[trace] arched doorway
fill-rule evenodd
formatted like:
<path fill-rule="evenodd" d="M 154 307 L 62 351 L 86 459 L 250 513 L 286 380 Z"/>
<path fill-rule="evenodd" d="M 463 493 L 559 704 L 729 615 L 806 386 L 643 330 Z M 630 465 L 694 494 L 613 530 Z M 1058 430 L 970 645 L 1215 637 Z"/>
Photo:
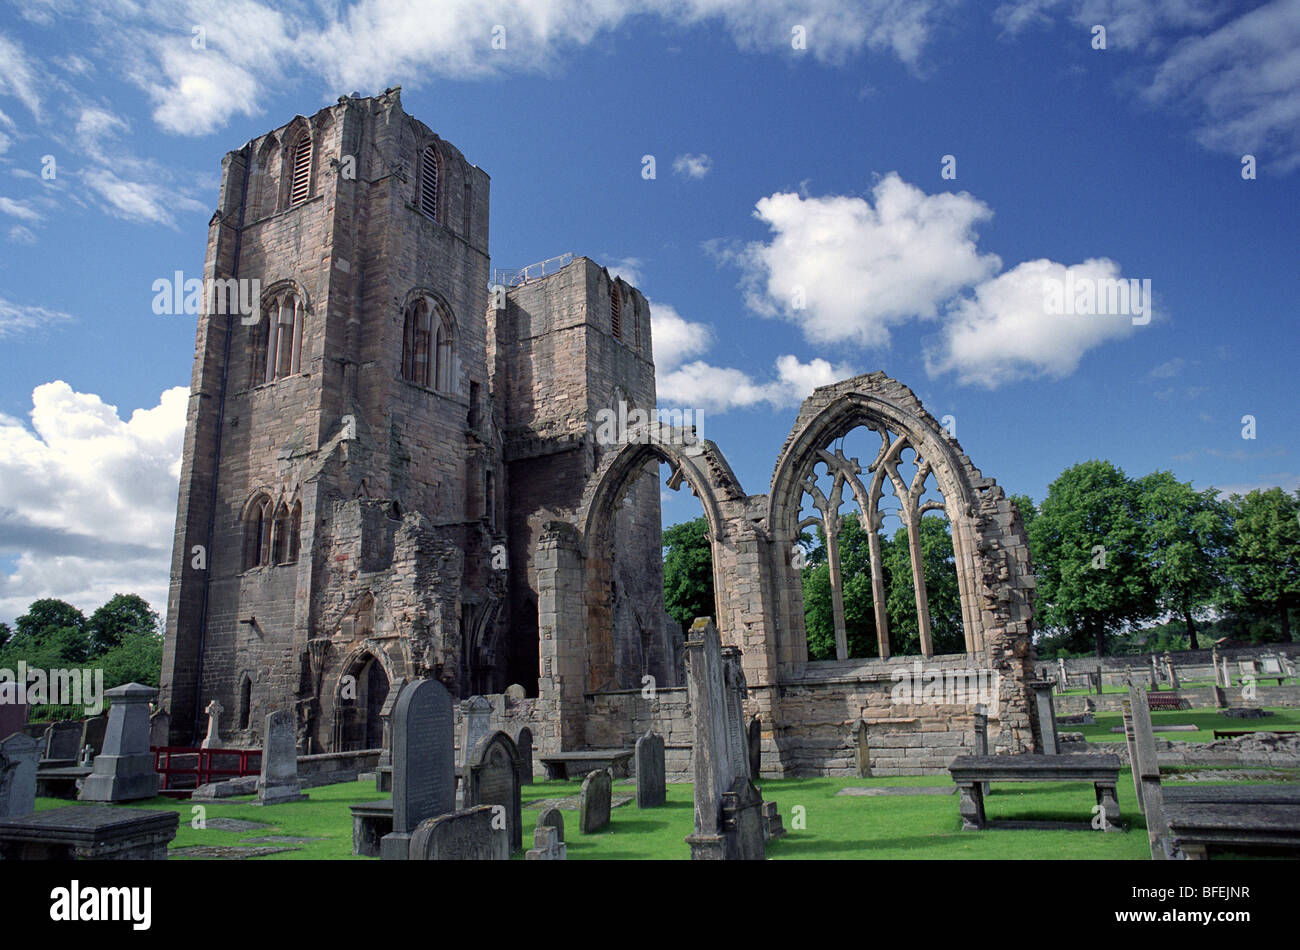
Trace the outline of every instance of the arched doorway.
<path fill-rule="evenodd" d="M 390 679 L 381 661 L 371 653 L 364 653 L 350 664 L 350 671 L 341 676 L 336 697 L 335 738 L 334 751 L 356 751 L 381 748 L 383 741 L 383 726 L 380 714 L 390 686 Z"/>

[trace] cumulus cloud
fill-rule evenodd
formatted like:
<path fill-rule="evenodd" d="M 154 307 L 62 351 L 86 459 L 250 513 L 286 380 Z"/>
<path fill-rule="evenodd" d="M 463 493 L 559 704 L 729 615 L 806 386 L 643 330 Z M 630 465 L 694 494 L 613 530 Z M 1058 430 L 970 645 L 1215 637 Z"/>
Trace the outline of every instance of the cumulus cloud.
<path fill-rule="evenodd" d="M 1056 286 L 1096 285 L 1120 278 L 1120 267 L 1113 261 L 1100 259 L 1069 266 L 1042 259 L 1029 261 L 978 285 L 971 296 L 963 298 L 950 307 L 939 345 L 926 348 L 926 366 L 931 376 L 954 370 L 960 383 L 994 388 L 1013 381 L 1043 377 L 1059 379 L 1074 373 L 1085 353 L 1103 343 L 1127 336 L 1135 330 L 1132 314 L 1052 313 L 1046 302 L 1048 281 L 1056 282 Z"/>
<path fill-rule="evenodd" d="M 13 618 L 39 597 L 60 597 L 86 609 L 100 605 L 116 592 L 139 592 L 158 610 L 165 609 L 171 541 L 174 528 L 188 390 L 180 386 L 162 392 L 157 407 L 135 410 L 127 420 L 97 395 L 76 392 L 64 381 L 38 385 L 32 395 L 31 428 L 12 417 L 0 416 L 0 555 L 17 556 L 16 568 L 0 578 L 0 619 Z"/>
<path fill-rule="evenodd" d="M 864 348 L 889 346 L 893 328 L 919 321 L 938 321 L 942 326 L 925 351 L 930 375 L 955 372 L 962 383 L 995 387 L 1023 378 L 1068 376 L 1090 349 L 1132 333 L 1134 314 L 1080 315 L 1050 313 L 1043 283 L 1049 278 L 1070 286 L 1120 279 L 1119 265 L 1105 259 L 1069 266 L 1045 260 L 1025 262 L 1002 274 L 1000 257 L 979 250 L 975 227 L 993 216 L 989 206 L 967 193 L 929 195 L 890 172 L 875 185 L 871 200 L 853 196 L 810 197 L 780 192 L 758 201 L 755 216 L 769 226 L 771 239 L 715 253 L 740 267 L 745 303 L 756 314 L 793 321 L 810 343 L 829 346 L 852 344 Z M 1136 314 L 1139 324 L 1149 322 L 1149 311 Z M 1144 293 L 1137 300 L 1146 308 L 1151 304 Z"/>
<path fill-rule="evenodd" d="M 701 179 L 709 173 L 712 167 L 712 159 L 706 154 L 694 154 L 686 153 L 675 158 L 672 167 L 674 172 L 680 176 L 695 179 Z"/>
<path fill-rule="evenodd" d="M 757 202 L 755 216 L 770 228 L 772 238 L 723 255 L 741 266 L 746 305 L 761 315 L 784 318 L 798 325 L 810 342 L 823 345 L 850 342 L 866 347 L 888 345 L 891 328 L 916 318 L 936 318 L 942 303 L 964 288 L 999 270 L 999 257 L 977 251 L 975 227 L 993 216 L 987 205 L 965 193 L 928 195 L 891 172 L 875 184 L 871 200 L 853 196 L 806 197 L 791 193 L 776 193 Z"/>
<path fill-rule="evenodd" d="M 803 363 L 792 355 L 782 355 L 775 361 L 773 378 L 761 383 L 741 369 L 717 366 L 698 358 L 708 352 L 717 337 L 710 325 L 686 320 L 669 304 L 651 302 L 652 337 L 656 370 L 656 385 L 660 404 L 718 412 L 761 405 L 782 408 L 797 404 L 817 387 L 854 375 L 847 366 L 834 366 L 822 358 Z"/>

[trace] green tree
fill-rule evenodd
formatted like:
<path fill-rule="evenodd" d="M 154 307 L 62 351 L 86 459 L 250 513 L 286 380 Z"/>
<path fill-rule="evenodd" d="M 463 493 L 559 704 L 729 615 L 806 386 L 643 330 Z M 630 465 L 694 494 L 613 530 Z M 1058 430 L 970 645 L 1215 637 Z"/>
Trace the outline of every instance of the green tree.
<path fill-rule="evenodd" d="M 1292 640 L 1289 611 L 1300 604 L 1300 491 L 1293 497 L 1279 487 L 1265 491 L 1255 490 L 1244 496 L 1233 495 L 1230 501 L 1233 536 L 1226 563 L 1226 572 L 1232 583 L 1231 602 L 1246 609 L 1253 607 L 1276 616 L 1280 620 L 1282 640 Z"/>
<path fill-rule="evenodd" d="M 96 664 L 104 669 L 104 685 L 106 689 L 133 682 L 154 687 L 159 687 L 163 648 L 163 637 L 156 631 L 125 634 L 120 642 L 95 660 Z"/>
<path fill-rule="evenodd" d="M 1068 632 L 1067 645 L 1077 649 L 1090 640 L 1097 656 L 1105 656 L 1107 639 L 1120 627 L 1154 616 L 1158 608 L 1144 558 L 1144 532 L 1135 484 L 1108 461 L 1092 460 L 1070 467 L 1053 482 L 1031 526 L 1030 537 L 1038 583 L 1037 613 L 1042 624 Z"/>
<path fill-rule="evenodd" d="M 1223 586 L 1224 555 L 1229 541 L 1227 511 L 1213 488 L 1198 492 L 1188 483 L 1179 482 L 1170 472 L 1157 471 L 1138 480 L 1137 491 L 1143 518 L 1147 566 L 1159 606 L 1180 616 L 1184 620 L 1191 650 L 1199 647 L 1194 617 L 1196 611 L 1214 602 Z"/>
<path fill-rule="evenodd" d="M 12 636 L 12 631 L 9 625 L 4 622 L 0 622 L 0 649 L 2 649 Z"/>
<path fill-rule="evenodd" d="M 712 557 L 707 520 L 701 517 L 675 525 L 665 530 L 662 535 L 664 551 L 664 598 L 666 611 L 687 631 L 696 618 L 715 616 L 715 597 L 712 567 Z"/>
<path fill-rule="evenodd" d="M 89 659 L 91 652 L 86 619 L 79 609 L 61 600 L 46 598 L 32 602 L 26 613 L 16 619 L 14 635 L 4 649 L 5 656 L 23 659 L 31 666 L 58 667 L 80 664 Z"/>
<path fill-rule="evenodd" d="M 869 535 L 861 526 L 857 514 L 843 515 L 838 541 L 846 633 L 850 657 L 869 657 L 879 655 L 871 586 Z M 810 660 L 831 660 L 836 659 L 833 606 L 824 530 L 819 526 L 817 531 L 818 545 L 809 553 L 808 564 L 802 571 L 805 622 Z M 889 543 L 882 538 L 882 559 L 883 547 Z"/>
<path fill-rule="evenodd" d="M 143 634 L 156 634 L 160 627 L 159 616 L 142 597 L 136 594 L 119 594 L 114 595 L 108 602 L 94 611 L 88 620 L 87 627 L 93 656 L 100 656 L 122 643 L 129 636 Z"/>

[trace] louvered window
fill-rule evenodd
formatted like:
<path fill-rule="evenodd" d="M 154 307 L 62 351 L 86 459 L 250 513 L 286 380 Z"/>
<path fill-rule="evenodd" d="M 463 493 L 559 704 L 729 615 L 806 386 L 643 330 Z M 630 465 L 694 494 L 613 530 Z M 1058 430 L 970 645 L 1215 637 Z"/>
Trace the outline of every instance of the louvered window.
<path fill-rule="evenodd" d="M 621 311 L 621 295 L 616 283 L 611 286 L 610 300 L 611 322 L 611 332 L 616 339 L 622 339 Z"/>
<path fill-rule="evenodd" d="M 291 155 L 292 177 L 289 201 L 290 207 L 300 204 L 310 196 L 310 186 L 312 154 L 312 143 L 310 134 L 304 132 L 293 147 Z"/>
<path fill-rule="evenodd" d="M 439 157 L 435 148 L 431 145 L 424 150 L 422 157 L 420 201 L 421 210 L 436 221 L 439 220 Z"/>

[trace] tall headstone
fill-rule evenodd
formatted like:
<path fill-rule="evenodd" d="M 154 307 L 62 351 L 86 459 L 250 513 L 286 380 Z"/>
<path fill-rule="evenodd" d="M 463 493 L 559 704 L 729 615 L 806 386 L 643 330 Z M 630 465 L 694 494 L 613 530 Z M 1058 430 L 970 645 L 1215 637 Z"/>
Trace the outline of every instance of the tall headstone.
<path fill-rule="evenodd" d="M 1098 695 L 1102 695 L 1104 682 L 1103 670 L 1100 662 L 1097 666 L 1094 678 L 1094 683 L 1095 693 Z"/>
<path fill-rule="evenodd" d="M 638 739 L 635 745 L 636 798 L 638 808 L 648 808 L 663 805 L 666 800 L 665 744 L 663 738 L 650 730 Z"/>
<path fill-rule="evenodd" d="M 761 753 L 762 749 L 761 726 L 761 719 L 756 715 L 749 720 L 747 735 L 748 747 L 749 774 L 752 781 L 759 777 L 761 769 Z"/>
<path fill-rule="evenodd" d="M 1135 732 L 1130 698 L 1122 701 L 1122 721 L 1124 730 L 1126 746 L 1134 787 L 1136 804 L 1139 812 L 1144 812 L 1142 796 L 1141 774 L 1137 764 Z"/>
<path fill-rule="evenodd" d="M 534 780 L 533 761 L 533 734 L 530 727 L 525 726 L 520 728 L 515 738 L 516 745 L 521 767 L 521 784 L 533 784 Z"/>
<path fill-rule="evenodd" d="M 464 765 L 481 740 L 491 732 L 491 720 L 492 706 L 490 700 L 482 696 L 472 696 L 461 704 L 463 723 L 461 761 Z"/>
<path fill-rule="evenodd" d="M 1065 659 L 1062 657 L 1058 657 L 1059 683 L 1059 691 L 1063 693 L 1069 688 L 1069 679 Z"/>
<path fill-rule="evenodd" d="M 521 765 L 515 743 L 506 733 L 497 731 L 482 738 L 469 756 L 465 771 L 465 804 L 467 808 L 484 805 L 498 806 L 504 813 L 510 854 L 522 850 L 522 838 Z"/>
<path fill-rule="evenodd" d="M 867 723 L 860 718 L 853 727 L 853 744 L 855 756 L 856 773 L 857 777 L 871 777 L 868 729 Z"/>
<path fill-rule="evenodd" d="M 35 808 L 36 773 L 40 752 L 40 742 L 18 731 L 0 740 L 0 818 L 17 818 L 32 814 Z"/>
<path fill-rule="evenodd" d="M 612 790 L 610 773 L 603 768 L 589 772 L 582 784 L 580 796 L 579 817 L 579 827 L 582 833 L 591 834 L 604 828 L 610 823 Z"/>
<path fill-rule="evenodd" d="M 1150 654 L 1151 676 L 1152 683 L 1158 683 L 1160 676 L 1159 662 L 1156 654 L 1154 652 Z"/>
<path fill-rule="evenodd" d="M 1222 681 L 1221 656 L 1217 643 L 1212 648 L 1212 661 L 1214 680 L 1215 686 L 1220 687 L 1227 685 Z"/>
<path fill-rule="evenodd" d="M 986 704 L 977 704 L 973 715 L 974 727 L 974 754 L 978 756 L 985 756 L 989 755 L 988 736 L 988 712 Z M 982 794 L 987 797 L 990 792 L 990 783 L 984 782 L 982 786 Z"/>
<path fill-rule="evenodd" d="M 1133 724 L 1134 744 L 1132 766 L 1138 774 L 1142 788 L 1141 806 L 1145 814 L 1152 859 L 1168 859 L 1168 830 L 1163 813 L 1163 795 L 1161 787 L 1160 774 L 1149 707 L 1145 691 L 1138 687 L 1129 687 L 1129 708 Z"/>
<path fill-rule="evenodd" d="M 393 712 L 392 738 L 393 774 L 393 830 L 381 840 L 381 859 L 404 860 L 408 858 L 411 835 L 422 821 L 454 811 L 455 805 L 454 717 L 452 698 L 444 685 L 436 680 L 418 680 L 402 690 Z"/>
<path fill-rule="evenodd" d="M 411 834 L 408 852 L 409 860 L 509 860 L 508 832 L 498 822 L 492 806 L 482 805 L 423 820 Z"/>
<path fill-rule="evenodd" d="M 1042 739 L 1042 753 L 1048 755 L 1055 755 L 1059 753 L 1052 691 L 1050 682 L 1040 681 L 1032 681 L 1026 684 L 1034 691 L 1036 708 Z"/>
<path fill-rule="evenodd" d="M 303 800 L 309 796 L 302 792 L 297 773 L 297 758 L 298 752 L 295 714 L 287 710 L 280 710 L 267 715 L 265 723 L 260 775 L 256 786 L 258 805 L 271 805 Z"/>
<path fill-rule="evenodd" d="M 733 774 L 751 779 L 748 740 L 744 715 L 744 702 L 747 695 L 747 686 L 741 662 L 741 651 L 737 647 L 723 646 L 721 651 L 727 711 L 726 721 L 728 754 L 731 760 Z"/>
<path fill-rule="evenodd" d="M 1170 683 L 1172 689 L 1176 690 L 1179 689 L 1180 685 L 1172 654 L 1171 652 L 1166 651 L 1163 658 L 1167 673 L 1167 678 Z"/>
<path fill-rule="evenodd" d="M 731 738 L 744 730 L 731 697 L 735 686 L 729 688 L 724 670 L 724 653 L 716 627 L 710 619 L 702 618 L 693 623 L 686 647 L 687 680 L 694 732 L 692 759 L 694 775 L 694 832 L 686 838 L 693 860 L 762 859 L 765 855 L 761 798 L 748 778 L 746 758 L 732 755 Z M 731 654 L 738 660 L 738 650 Z"/>
<path fill-rule="evenodd" d="M 220 738 L 220 718 L 225 709 L 220 702 L 214 699 L 205 707 L 205 712 L 208 716 L 208 727 L 206 737 L 201 741 L 200 748 L 221 748 L 223 744 Z"/>
<path fill-rule="evenodd" d="M 404 677 L 398 677 L 393 681 L 381 707 L 379 715 L 381 720 L 382 738 L 382 747 L 377 766 L 386 767 L 392 767 L 392 719 L 394 710 L 402 692 L 408 683 Z"/>
<path fill-rule="evenodd" d="M 79 797 L 83 801 L 116 802 L 152 798 L 157 795 L 158 777 L 153 770 L 154 762 L 149 746 L 149 727 L 150 701 L 157 697 L 159 690 L 140 684 L 130 683 L 106 691 L 105 696 L 111 704 L 103 746 L 104 751 L 94 759 L 93 770 L 83 781 Z"/>

